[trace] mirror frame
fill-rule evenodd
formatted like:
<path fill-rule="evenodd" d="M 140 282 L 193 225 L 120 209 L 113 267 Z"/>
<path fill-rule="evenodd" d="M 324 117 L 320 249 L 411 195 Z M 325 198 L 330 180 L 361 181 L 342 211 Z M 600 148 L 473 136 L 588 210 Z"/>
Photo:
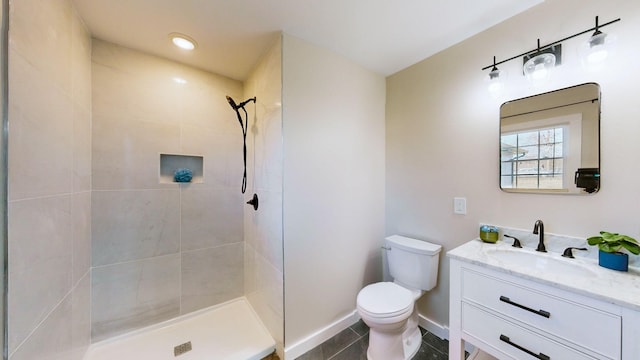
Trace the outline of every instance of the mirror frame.
<path fill-rule="evenodd" d="M 597 193 L 601 186 L 600 178 L 601 160 L 600 128 L 601 124 L 601 88 L 599 84 L 594 82 L 589 82 L 581 84 L 525 97 L 504 102 L 500 107 L 499 114 L 499 133 L 498 140 L 499 144 L 498 153 L 498 183 L 501 190 L 508 193 L 525 193 L 548 194 L 575 195 L 588 195 Z M 597 124 L 594 130 L 597 138 L 595 142 L 597 145 L 597 168 L 587 168 L 581 160 L 578 169 L 572 178 L 581 186 L 569 187 L 565 189 L 511 188 L 505 188 L 502 184 L 502 167 L 503 163 L 502 156 L 502 129 L 504 125 L 503 119 L 557 109 L 588 102 L 597 102 L 597 113 L 592 115 L 597 116 Z M 582 86 L 596 86 L 597 94 L 587 96 L 575 95 L 564 100 L 565 95 L 560 93 L 569 91 Z M 543 107 L 535 106 L 528 101 L 536 98 L 541 99 L 551 105 Z M 522 101 L 527 101 L 521 111 L 514 108 L 523 104 Z M 582 185 L 589 184 L 586 188 Z M 568 174 L 564 174 L 568 180 Z M 557 97 L 562 94 L 563 98 Z M 580 142 L 583 143 L 581 136 Z M 568 190 L 571 187 L 572 191 Z"/>

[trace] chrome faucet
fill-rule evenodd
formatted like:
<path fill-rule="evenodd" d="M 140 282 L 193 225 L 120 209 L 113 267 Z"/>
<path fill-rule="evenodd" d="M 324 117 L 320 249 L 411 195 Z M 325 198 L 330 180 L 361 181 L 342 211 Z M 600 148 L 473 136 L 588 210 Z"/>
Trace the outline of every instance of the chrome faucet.
<path fill-rule="evenodd" d="M 542 221 L 543 220 L 537 220 L 534 225 L 533 234 L 539 234 L 539 242 L 536 251 L 543 252 L 547 252 L 544 243 L 544 225 Z"/>

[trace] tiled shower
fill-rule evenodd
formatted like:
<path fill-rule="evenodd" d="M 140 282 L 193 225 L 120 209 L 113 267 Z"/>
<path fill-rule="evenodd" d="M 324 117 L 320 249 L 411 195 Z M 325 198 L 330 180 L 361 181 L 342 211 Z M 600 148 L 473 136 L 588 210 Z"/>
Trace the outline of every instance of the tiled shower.
<path fill-rule="evenodd" d="M 276 42 L 244 83 L 91 37 L 69 0 L 53 1 L 22 0 L 12 2 L 10 15 L 9 124 L 9 354 L 11 359 L 31 359 L 46 354 L 65 354 L 64 359 L 80 359 L 90 343 L 245 295 L 282 350 L 283 342 L 281 42 Z M 168 182 L 160 176 L 162 154 L 202 158 L 202 176 L 195 183 L 181 184 Z M 237 99 L 256 96 L 259 102 L 249 109 L 247 194 L 241 194 L 242 168 L 242 134 L 234 113 L 225 100 L 225 94 Z M 261 198 L 258 212 L 244 203 L 255 191 Z"/>

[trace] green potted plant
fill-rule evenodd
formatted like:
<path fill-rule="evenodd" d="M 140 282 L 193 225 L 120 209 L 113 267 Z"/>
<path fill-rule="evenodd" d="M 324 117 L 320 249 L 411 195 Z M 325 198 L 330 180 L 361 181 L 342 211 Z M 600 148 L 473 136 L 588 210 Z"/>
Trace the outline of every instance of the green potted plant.
<path fill-rule="evenodd" d="M 620 252 L 620 250 L 624 249 L 635 255 L 640 254 L 640 244 L 634 238 L 616 233 L 611 233 L 604 231 L 600 231 L 600 236 L 594 236 L 587 239 L 588 244 L 593 246 L 597 245 L 599 249 L 599 265 L 613 270 L 626 271 L 628 270 L 628 254 Z"/>

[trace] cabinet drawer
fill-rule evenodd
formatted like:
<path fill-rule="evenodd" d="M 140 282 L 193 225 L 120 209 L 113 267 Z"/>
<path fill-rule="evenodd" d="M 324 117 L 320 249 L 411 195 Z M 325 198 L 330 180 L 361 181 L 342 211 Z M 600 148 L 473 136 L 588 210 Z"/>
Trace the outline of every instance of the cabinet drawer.
<path fill-rule="evenodd" d="M 611 358 L 619 358 L 621 350 L 621 319 L 619 315 L 613 314 L 583 305 L 519 285 L 465 269 L 463 273 L 462 298 L 466 301 L 488 308 L 529 325 L 554 335 L 559 339 L 564 339 Z"/>
<path fill-rule="evenodd" d="M 590 356 L 574 349 L 498 317 L 467 303 L 462 304 L 462 329 L 463 333 L 470 335 L 492 347 L 515 359 L 579 360 L 596 359 L 603 359 Z"/>

